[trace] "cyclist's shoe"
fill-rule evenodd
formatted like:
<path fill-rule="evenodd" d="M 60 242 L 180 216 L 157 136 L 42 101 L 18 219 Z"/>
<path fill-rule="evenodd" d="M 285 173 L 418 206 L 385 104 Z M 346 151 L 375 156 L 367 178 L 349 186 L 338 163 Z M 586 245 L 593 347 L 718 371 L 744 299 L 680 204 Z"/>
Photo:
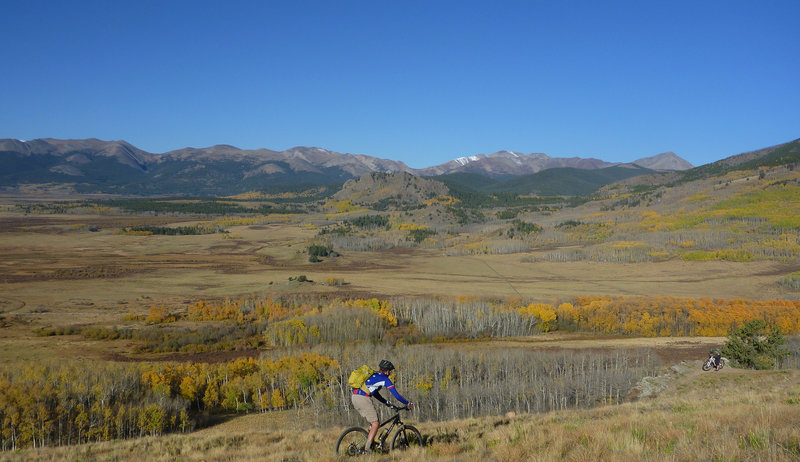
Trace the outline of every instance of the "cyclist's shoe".
<path fill-rule="evenodd" d="M 361 448 L 358 451 L 359 454 L 366 455 L 380 452 L 380 449 L 377 442 L 373 441 L 370 447 L 368 449 L 367 447 Z"/>

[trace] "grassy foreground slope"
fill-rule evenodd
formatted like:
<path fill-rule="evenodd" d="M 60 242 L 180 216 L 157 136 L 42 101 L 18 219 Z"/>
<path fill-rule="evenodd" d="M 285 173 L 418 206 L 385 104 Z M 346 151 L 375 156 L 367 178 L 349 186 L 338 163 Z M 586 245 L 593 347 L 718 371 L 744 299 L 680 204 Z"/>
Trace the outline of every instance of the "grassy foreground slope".
<path fill-rule="evenodd" d="M 800 455 L 800 370 L 762 371 L 745 371 L 727 368 L 717 373 L 701 373 L 698 361 L 677 365 L 649 387 L 639 400 L 621 405 L 600 407 L 588 410 L 561 411 L 542 414 L 524 414 L 419 424 L 428 445 L 404 453 L 367 457 L 361 460 L 419 461 L 424 460 L 490 460 L 494 461 L 553 460 L 583 461 L 610 460 L 688 461 L 701 460 L 797 460 Z M 342 427 L 318 429 L 299 428 L 302 417 L 278 413 L 248 415 L 189 435 L 174 435 L 0 454 L 0 460 L 54 461 L 59 460 L 170 461 L 174 460 L 313 461 L 337 460 L 332 448 Z M 646 395 L 665 386 L 658 395 Z"/>

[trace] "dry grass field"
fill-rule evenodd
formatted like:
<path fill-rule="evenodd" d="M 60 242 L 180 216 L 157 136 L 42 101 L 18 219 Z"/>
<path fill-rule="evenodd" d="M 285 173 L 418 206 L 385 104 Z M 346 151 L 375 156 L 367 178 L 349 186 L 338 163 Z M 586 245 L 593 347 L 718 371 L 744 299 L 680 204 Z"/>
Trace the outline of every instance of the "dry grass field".
<path fill-rule="evenodd" d="M 502 296 L 515 293 L 547 301 L 579 294 L 612 294 L 768 298 L 778 295 L 774 278 L 787 272 L 786 266 L 767 261 L 743 265 L 720 261 L 702 262 L 668 261 L 655 264 L 609 264 L 594 262 L 524 262 L 526 254 L 450 256 L 439 250 L 411 248 L 342 253 L 342 257 L 311 265 L 302 251 L 318 230 L 309 224 L 314 217 L 301 216 L 287 219 L 281 215 L 264 224 L 228 227 L 230 239 L 224 239 L 218 234 L 183 236 L 141 236 L 118 234 L 119 228 L 134 223 L 180 226 L 197 222 L 179 218 L 88 215 L 21 216 L 8 211 L 0 215 L 0 281 L 5 305 L 24 302 L 28 305 L 73 299 L 105 304 L 134 301 L 139 297 L 223 297 L 262 291 L 298 290 L 285 284 L 289 276 L 303 273 L 317 282 L 327 277 L 344 277 L 348 290 L 380 294 L 485 294 Z M 86 229 L 91 225 L 100 228 L 96 233 Z"/>

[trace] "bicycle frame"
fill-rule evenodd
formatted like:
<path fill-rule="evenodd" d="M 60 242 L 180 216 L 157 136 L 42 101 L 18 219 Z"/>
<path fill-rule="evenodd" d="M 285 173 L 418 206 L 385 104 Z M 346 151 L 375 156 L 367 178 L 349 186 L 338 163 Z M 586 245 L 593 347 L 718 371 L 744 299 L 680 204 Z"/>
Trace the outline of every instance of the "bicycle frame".
<path fill-rule="evenodd" d="M 394 424 L 402 424 L 400 417 L 399 412 L 396 412 L 395 415 L 389 418 L 378 426 L 381 428 L 387 424 L 391 422 L 393 422 L 393 424 L 391 428 L 390 426 L 390 431 Z"/>
<path fill-rule="evenodd" d="M 378 426 L 379 434 L 375 436 L 379 439 L 379 444 L 381 447 L 394 429 L 397 424 L 401 425 L 403 424 L 400 418 L 399 410 L 396 410 L 394 416 L 390 417 Z M 380 429 L 390 423 L 392 424 L 383 432 L 380 432 Z"/>

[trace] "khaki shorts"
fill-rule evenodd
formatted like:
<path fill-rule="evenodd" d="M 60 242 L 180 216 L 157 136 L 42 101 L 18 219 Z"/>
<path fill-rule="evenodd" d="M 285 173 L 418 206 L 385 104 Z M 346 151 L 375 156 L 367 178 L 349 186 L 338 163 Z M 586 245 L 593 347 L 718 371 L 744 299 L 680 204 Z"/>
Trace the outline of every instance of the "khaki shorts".
<path fill-rule="evenodd" d="M 351 400 L 354 408 L 370 423 L 378 420 L 377 412 L 371 398 L 360 394 L 351 394 Z"/>

